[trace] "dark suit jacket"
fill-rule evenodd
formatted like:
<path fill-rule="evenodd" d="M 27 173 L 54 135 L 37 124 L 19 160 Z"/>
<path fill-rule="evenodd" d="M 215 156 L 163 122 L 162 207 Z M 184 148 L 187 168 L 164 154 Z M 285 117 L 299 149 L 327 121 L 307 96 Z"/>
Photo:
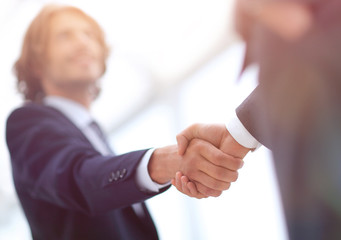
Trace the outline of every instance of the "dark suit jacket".
<path fill-rule="evenodd" d="M 135 182 L 135 170 L 146 150 L 137 151 L 117 156 L 103 156 L 95 150 L 80 130 L 62 114 L 53 108 L 33 103 L 29 103 L 13 112 L 7 120 L 7 143 L 11 158 L 15 187 L 32 232 L 33 238 L 39 240 L 94 239 L 92 240 L 119 239 L 158 239 L 157 233 L 151 218 L 144 204 L 145 218 L 141 219 L 136 215 L 131 206 L 134 203 L 141 202 L 155 195 L 146 193 L 139 190 Z M 111 176 L 118 171 L 124 174 L 115 181 Z"/>
<path fill-rule="evenodd" d="M 272 150 L 290 239 L 296 240 L 309 239 L 341 239 L 341 72 L 340 68 L 341 58 L 341 33 L 340 29 L 341 19 L 341 2 L 337 0 L 321 1 L 321 6 L 315 8 L 314 25 L 310 32 L 305 37 L 294 43 L 284 41 L 261 26 L 255 26 L 254 35 L 250 45 L 254 60 L 260 64 L 259 85 L 251 95 L 238 107 L 237 112 L 238 117 L 254 137 Z"/>

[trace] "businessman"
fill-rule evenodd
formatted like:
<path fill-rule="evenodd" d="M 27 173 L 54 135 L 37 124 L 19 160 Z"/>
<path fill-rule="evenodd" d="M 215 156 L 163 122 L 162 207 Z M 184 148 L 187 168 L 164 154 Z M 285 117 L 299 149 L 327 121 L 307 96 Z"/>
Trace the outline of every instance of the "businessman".
<path fill-rule="evenodd" d="M 16 190 L 31 230 L 33 239 L 37 240 L 86 239 L 158 239 L 157 232 L 146 207 L 143 201 L 169 189 L 171 180 L 179 170 L 198 184 L 198 189 L 206 196 L 219 196 L 223 190 L 229 189 L 230 182 L 237 180 L 237 171 L 242 165 L 242 159 L 224 153 L 213 145 L 200 139 L 191 142 L 185 154 L 180 156 L 176 145 L 155 149 L 138 150 L 121 155 L 115 155 L 107 144 L 104 134 L 90 114 L 90 106 L 100 91 L 98 81 L 105 71 L 105 61 L 108 55 L 108 51 L 103 32 L 97 22 L 78 8 L 68 6 L 46 5 L 31 23 L 25 36 L 21 54 L 14 67 L 18 82 L 18 89 L 23 95 L 26 103 L 12 112 L 7 121 L 6 138 L 11 158 L 13 177 Z"/>
<path fill-rule="evenodd" d="M 290 239 L 341 239 L 341 135 L 341 80 L 341 49 L 340 45 L 341 37 L 341 2 L 337 0 L 293 0 L 289 1 L 281 0 L 237 0 L 237 29 L 247 43 L 246 66 L 254 61 L 260 68 L 258 88 L 236 109 L 237 118 L 226 125 L 193 125 L 178 135 L 179 150 L 182 155 L 191 139 L 202 139 L 212 142 L 216 147 L 225 146 L 228 152 L 233 153 L 234 149 L 223 144 L 233 139 L 248 151 L 258 146 L 258 141 L 272 150 Z M 185 174 L 177 173 L 177 180 L 173 182 L 179 190 L 194 197 L 200 192 Z"/>

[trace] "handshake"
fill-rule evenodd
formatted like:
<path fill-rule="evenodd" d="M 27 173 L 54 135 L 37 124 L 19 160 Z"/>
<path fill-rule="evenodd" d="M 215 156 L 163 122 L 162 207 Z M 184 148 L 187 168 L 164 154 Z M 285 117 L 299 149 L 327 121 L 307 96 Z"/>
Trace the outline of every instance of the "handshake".
<path fill-rule="evenodd" d="M 231 182 L 237 181 L 238 175 L 238 171 L 243 165 L 243 158 L 251 149 L 241 146 L 229 133 L 224 124 L 194 124 L 177 135 L 177 141 L 178 145 L 164 147 L 156 149 L 151 158 L 148 166 L 148 170 L 153 181 L 162 184 L 171 180 L 173 185 L 181 192 L 189 196 L 200 199 L 212 196 L 216 197 L 221 195 L 222 191 L 229 189 Z"/>

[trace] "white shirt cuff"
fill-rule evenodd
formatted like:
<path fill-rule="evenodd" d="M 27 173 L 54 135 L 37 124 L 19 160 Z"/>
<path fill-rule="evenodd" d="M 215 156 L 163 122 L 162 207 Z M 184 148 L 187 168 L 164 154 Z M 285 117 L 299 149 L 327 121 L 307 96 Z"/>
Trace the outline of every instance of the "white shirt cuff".
<path fill-rule="evenodd" d="M 159 184 L 153 181 L 150 176 L 148 170 L 148 165 L 150 158 L 153 153 L 155 149 L 153 148 L 146 152 L 138 166 L 136 172 L 136 180 L 137 184 L 141 191 L 152 192 L 159 192 L 159 188 L 160 189 L 170 184 L 170 182 L 169 182 L 165 184 Z"/>
<path fill-rule="evenodd" d="M 234 139 L 241 145 L 247 148 L 253 149 L 255 150 L 259 148 L 259 147 L 263 145 L 255 139 L 244 126 L 241 122 L 237 116 L 235 112 L 234 113 L 234 114 L 226 125 L 226 127 L 229 132 Z"/>

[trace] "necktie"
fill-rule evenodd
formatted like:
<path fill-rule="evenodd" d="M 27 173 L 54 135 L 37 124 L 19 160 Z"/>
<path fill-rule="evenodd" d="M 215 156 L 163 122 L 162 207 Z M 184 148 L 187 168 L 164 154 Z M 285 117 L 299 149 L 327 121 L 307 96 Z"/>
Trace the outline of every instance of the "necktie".
<path fill-rule="evenodd" d="M 106 137 L 99 125 L 94 121 L 93 120 L 90 124 L 91 129 L 94 130 L 94 131 L 101 141 L 101 142 L 105 149 L 106 150 L 104 154 L 113 154 L 113 152 L 110 146 L 109 145 Z"/>

